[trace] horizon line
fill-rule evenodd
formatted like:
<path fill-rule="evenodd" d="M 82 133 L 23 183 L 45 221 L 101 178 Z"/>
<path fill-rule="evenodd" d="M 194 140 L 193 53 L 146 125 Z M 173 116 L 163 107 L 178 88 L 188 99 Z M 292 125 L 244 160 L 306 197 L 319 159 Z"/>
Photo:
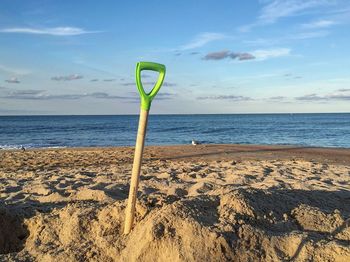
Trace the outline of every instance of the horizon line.
<path fill-rule="evenodd" d="M 162 113 L 150 114 L 153 115 L 271 115 L 275 114 L 276 115 L 290 115 L 311 114 L 350 114 L 350 112 L 289 112 L 279 112 L 269 113 L 266 112 L 262 113 L 170 113 L 166 114 Z M 136 113 L 138 114 L 9 114 L 1 115 L 0 113 L 0 117 L 13 117 L 20 116 L 18 117 L 35 116 L 137 116 L 140 114 Z"/>

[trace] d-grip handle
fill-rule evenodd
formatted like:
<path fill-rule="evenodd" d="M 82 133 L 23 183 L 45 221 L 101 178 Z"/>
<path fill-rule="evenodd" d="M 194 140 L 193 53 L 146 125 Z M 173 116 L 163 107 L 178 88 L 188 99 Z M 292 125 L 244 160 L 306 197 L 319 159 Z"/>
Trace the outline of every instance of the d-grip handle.
<path fill-rule="evenodd" d="M 141 99 L 141 108 L 147 111 L 150 109 L 151 103 L 153 99 L 161 88 L 165 75 L 166 69 L 164 65 L 156 63 L 150 62 L 138 62 L 136 68 L 136 82 L 137 86 Z M 157 81 L 155 85 L 149 93 L 145 93 L 141 80 L 141 71 L 144 71 L 142 70 L 147 70 L 159 72 L 158 80 Z"/>

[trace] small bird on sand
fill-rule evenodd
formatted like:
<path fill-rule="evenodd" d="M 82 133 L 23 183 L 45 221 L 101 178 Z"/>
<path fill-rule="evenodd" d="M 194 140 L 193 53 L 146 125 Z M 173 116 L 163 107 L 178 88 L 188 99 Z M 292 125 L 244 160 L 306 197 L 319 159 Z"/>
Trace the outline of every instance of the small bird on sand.
<path fill-rule="evenodd" d="M 198 141 L 192 140 L 192 145 L 196 145 L 200 144 Z"/>

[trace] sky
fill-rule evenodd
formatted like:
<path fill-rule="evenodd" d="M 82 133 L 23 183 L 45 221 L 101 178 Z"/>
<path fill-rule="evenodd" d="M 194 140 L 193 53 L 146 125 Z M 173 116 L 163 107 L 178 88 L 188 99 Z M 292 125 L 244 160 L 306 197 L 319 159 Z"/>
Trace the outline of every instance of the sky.
<path fill-rule="evenodd" d="M 167 70 L 164 84 L 152 103 L 151 114 L 267 113 L 350 112 L 350 0 L 282 0 L 216 1 L 212 0 L 142 1 L 102 1 L 86 0 L 82 1 L 52 0 L 0 0 L 0 115 L 40 115 L 61 114 L 66 115 L 95 114 L 137 114 L 139 110 L 139 99 L 135 82 L 135 66 L 138 61 L 149 61 L 164 64 Z M 142 78 L 146 90 L 150 91 L 158 76 L 155 72 L 144 72 Z"/>

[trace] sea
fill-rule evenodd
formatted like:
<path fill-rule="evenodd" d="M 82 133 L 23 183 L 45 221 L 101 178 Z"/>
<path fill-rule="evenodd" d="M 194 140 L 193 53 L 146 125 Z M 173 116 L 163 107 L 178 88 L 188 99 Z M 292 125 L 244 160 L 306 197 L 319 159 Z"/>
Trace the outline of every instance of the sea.
<path fill-rule="evenodd" d="M 146 139 L 146 145 L 163 145 L 190 144 L 192 140 L 208 144 L 253 144 L 276 145 L 292 145 L 318 147 L 350 148 L 350 113 L 332 113 L 328 114 L 231 114 L 187 115 L 149 115 Z M 138 124 L 138 115 L 109 115 L 59 116 L 0 116 L 0 150 L 17 149 L 22 147 L 29 148 L 93 147 L 128 146 L 133 146 L 135 142 Z"/>

